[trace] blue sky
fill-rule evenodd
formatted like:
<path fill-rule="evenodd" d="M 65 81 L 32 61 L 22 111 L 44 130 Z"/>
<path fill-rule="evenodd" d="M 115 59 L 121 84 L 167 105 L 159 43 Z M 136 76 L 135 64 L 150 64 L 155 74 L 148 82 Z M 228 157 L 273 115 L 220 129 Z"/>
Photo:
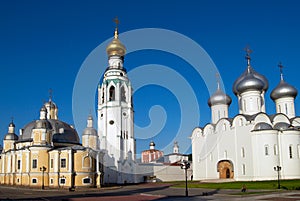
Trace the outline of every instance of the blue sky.
<path fill-rule="evenodd" d="M 271 90 L 279 83 L 279 72 L 277 65 L 280 60 L 285 67 L 284 72 L 285 80 L 300 90 L 299 73 L 300 21 L 299 4 L 296 0 L 284 1 L 193 1 L 159 0 L 145 1 L 35 1 L 31 0 L 25 1 L 7 0 L 0 2 L 0 92 L 1 96 L 0 113 L 0 143 L 7 132 L 7 127 L 13 115 L 17 129 L 21 128 L 29 122 L 39 117 L 39 110 L 43 102 L 48 99 L 48 92 L 51 87 L 53 91 L 53 99 L 59 108 L 59 118 L 64 121 L 73 124 L 72 96 L 75 79 L 83 62 L 92 51 L 103 42 L 113 36 L 114 27 L 113 18 L 118 15 L 120 22 L 119 28 L 120 33 L 136 29 L 147 28 L 159 28 L 171 30 L 182 34 L 197 42 L 209 55 L 215 64 L 221 75 L 226 91 L 233 99 L 229 113 L 231 117 L 237 114 L 237 101 L 231 89 L 233 82 L 246 68 L 245 54 L 243 50 L 247 44 L 253 50 L 251 63 L 254 69 L 267 77 L 270 85 L 266 95 L 267 113 L 275 113 L 274 105 L 269 97 Z M 171 151 L 166 145 L 173 140 L 181 122 L 180 118 L 193 118 L 189 116 L 180 117 L 180 104 L 170 90 L 156 85 L 150 85 L 139 89 L 134 95 L 135 121 L 138 126 L 145 127 L 151 123 L 148 113 L 150 108 L 154 105 L 160 105 L 167 115 L 166 123 L 163 129 L 154 136 L 151 129 L 145 130 L 145 133 L 136 135 L 145 137 L 137 140 L 137 154 L 147 148 L 151 138 L 156 142 L 156 148 Z M 139 66 L 151 63 L 166 65 L 182 75 L 189 83 L 195 91 L 199 106 L 200 118 L 189 125 L 190 129 L 182 135 L 190 135 L 194 127 L 204 125 L 210 121 L 210 110 L 207 104 L 209 93 L 205 84 L 189 64 L 174 55 L 159 51 L 151 51 L 147 50 L 129 54 L 125 57 L 125 68 L 129 71 Z M 296 113 L 299 114 L 299 99 L 296 98 Z M 83 126 L 89 112 L 82 114 Z M 80 136 L 83 128 L 80 124 L 77 129 Z M 186 141 L 178 144 L 190 142 L 186 137 Z M 98 59 L 107 60 L 107 57 Z"/>

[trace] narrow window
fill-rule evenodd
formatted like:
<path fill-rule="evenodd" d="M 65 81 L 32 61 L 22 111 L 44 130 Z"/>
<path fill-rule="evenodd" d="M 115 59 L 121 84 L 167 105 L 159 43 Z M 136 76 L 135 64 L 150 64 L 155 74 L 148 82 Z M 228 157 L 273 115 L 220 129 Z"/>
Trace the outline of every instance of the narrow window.
<path fill-rule="evenodd" d="M 50 161 L 50 168 L 53 168 L 53 158 L 51 158 Z"/>
<path fill-rule="evenodd" d="M 269 154 L 269 149 L 268 145 L 265 145 L 264 150 L 265 148 L 265 155 L 268 156 Z"/>
<path fill-rule="evenodd" d="M 33 159 L 32 162 L 32 168 L 37 168 L 37 159 Z"/>
<path fill-rule="evenodd" d="M 109 90 L 109 101 L 114 101 L 115 99 L 115 87 L 113 86 L 111 86 Z"/>
<path fill-rule="evenodd" d="M 288 108 L 286 103 L 285 105 L 285 111 L 287 115 L 288 113 Z"/>
<path fill-rule="evenodd" d="M 104 103 L 104 90 L 103 88 L 102 96 L 101 100 L 102 98 L 101 102 Z"/>
<path fill-rule="evenodd" d="M 85 158 L 84 156 L 83 163 L 83 167 L 90 167 L 90 157 L 86 156 Z"/>
<path fill-rule="evenodd" d="M 278 153 L 278 148 L 276 144 L 274 146 L 274 155 L 277 155 Z"/>
<path fill-rule="evenodd" d="M 245 164 L 243 164 L 242 167 L 242 174 L 245 175 Z"/>
<path fill-rule="evenodd" d="M 244 158 L 245 156 L 245 150 L 243 146 L 241 149 L 241 157 Z"/>
<path fill-rule="evenodd" d="M 17 169 L 20 170 L 21 166 L 21 160 L 18 160 L 17 163 Z"/>
<path fill-rule="evenodd" d="M 126 92 L 124 86 L 122 86 L 121 89 L 121 101 L 126 102 Z"/>
<path fill-rule="evenodd" d="M 50 184 L 53 184 L 53 178 L 50 178 Z"/>
<path fill-rule="evenodd" d="M 281 107 L 282 106 L 278 105 L 278 112 L 281 113 Z"/>
<path fill-rule="evenodd" d="M 66 168 L 66 160 L 67 159 L 63 158 L 61 160 L 61 168 Z"/>
<path fill-rule="evenodd" d="M 289 158 L 292 159 L 293 157 L 292 149 L 292 145 L 290 145 L 289 148 Z"/>

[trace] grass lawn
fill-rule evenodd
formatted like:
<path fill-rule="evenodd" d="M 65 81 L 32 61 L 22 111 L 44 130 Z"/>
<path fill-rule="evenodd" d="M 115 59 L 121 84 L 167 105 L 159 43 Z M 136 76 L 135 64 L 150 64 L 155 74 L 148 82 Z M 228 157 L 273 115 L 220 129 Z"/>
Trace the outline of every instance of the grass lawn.
<path fill-rule="evenodd" d="M 238 182 L 215 183 L 201 183 L 197 181 L 188 181 L 188 188 L 198 188 L 219 189 L 241 189 L 243 185 L 246 185 L 247 190 L 248 189 L 271 189 L 273 190 L 278 188 L 278 184 L 276 179 L 275 181 L 257 181 L 249 182 L 250 181 L 243 182 L 240 181 Z M 280 185 L 282 189 L 293 190 L 300 190 L 300 180 L 280 180 Z M 185 181 L 181 181 L 183 182 L 170 182 L 175 184 L 172 187 L 185 188 Z"/>

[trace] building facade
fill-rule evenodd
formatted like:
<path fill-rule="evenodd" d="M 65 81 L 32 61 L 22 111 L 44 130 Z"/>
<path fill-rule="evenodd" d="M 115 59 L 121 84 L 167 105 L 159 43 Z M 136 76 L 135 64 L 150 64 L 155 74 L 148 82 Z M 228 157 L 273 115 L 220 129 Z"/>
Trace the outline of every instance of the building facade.
<path fill-rule="evenodd" d="M 100 161 L 102 156 L 97 147 L 98 138 L 97 133 L 92 127 L 93 121 L 89 116 L 87 127 L 83 133 L 83 145 L 80 144 L 79 137 L 75 129 L 68 124 L 58 119 L 58 108 L 51 99 L 44 104 L 40 110 L 40 118 L 29 123 L 21 130 L 19 136 L 15 132 L 15 126 L 13 122 L 9 123 L 8 131 L 3 140 L 4 147 L 0 155 L 0 184 L 25 186 L 46 188 L 68 188 L 73 189 L 76 187 L 100 187 L 102 181 L 101 180 L 102 167 Z"/>
<path fill-rule="evenodd" d="M 300 117 L 295 116 L 295 110 L 294 101 L 297 94 L 297 90 L 283 79 L 282 68 L 280 64 L 281 74 L 280 82 L 271 93 L 271 98 L 275 103 L 276 109 L 276 113 L 272 115 L 266 114 L 265 99 L 265 94 L 268 88 L 268 81 L 265 76 L 261 75 L 253 69 L 250 63 L 250 56 L 247 52 L 247 66 L 245 72 L 233 83 L 233 92 L 237 97 L 239 109 L 239 114 L 232 118 L 228 118 L 228 109 L 232 99 L 220 89 L 219 84 L 216 92 L 209 98 L 208 103 L 211 109 L 212 121 L 203 127 L 196 127 L 193 131 L 191 137 L 192 145 L 193 167 L 193 175 L 195 180 L 216 179 L 223 179 L 230 178 L 236 180 L 273 180 L 277 179 L 278 173 L 274 168 L 281 167 L 280 176 L 283 179 L 300 179 Z"/>

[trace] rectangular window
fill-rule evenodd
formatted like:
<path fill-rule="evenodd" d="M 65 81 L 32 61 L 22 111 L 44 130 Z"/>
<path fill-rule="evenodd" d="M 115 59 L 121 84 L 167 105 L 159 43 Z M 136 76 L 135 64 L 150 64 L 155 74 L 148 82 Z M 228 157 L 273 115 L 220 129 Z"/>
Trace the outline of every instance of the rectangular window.
<path fill-rule="evenodd" d="M 50 178 L 50 184 L 53 184 L 53 178 Z"/>
<path fill-rule="evenodd" d="M 243 146 L 241 149 L 241 157 L 244 158 L 245 156 L 245 150 Z"/>
<path fill-rule="evenodd" d="M 245 175 L 245 164 L 243 164 L 242 167 L 242 174 Z"/>
<path fill-rule="evenodd" d="M 53 168 L 53 159 L 51 157 L 50 162 L 50 168 Z"/>
<path fill-rule="evenodd" d="M 91 179 L 89 178 L 84 178 L 83 181 L 84 184 L 90 184 L 91 183 Z"/>
<path fill-rule="evenodd" d="M 32 162 L 32 168 L 37 168 L 37 159 L 33 159 Z"/>
<path fill-rule="evenodd" d="M 66 183 L 66 179 L 64 178 L 60 178 L 60 184 L 65 184 Z"/>
<path fill-rule="evenodd" d="M 290 145 L 289 148 L 289 158 L 292 159 L 293 157 L 292 149 L 292 145 Z"/>
<path fill-rule="evenodd" d="M 18 160 L 17 163 L 17 169 L 20 170 L 21 166 L 21 160 Z"/>
<path fill-rule="evenodd" d="M 37 179 L 35 178 L 33 178 L 32 181 L 33 184 L 36 184 L 37 183 Z"/>
<path fill-rule="evenodd" d="M 269 154 L 269 149 L 268 145 L 265 145 L 265 155 L 268 156 Z"/>
<path fill-rule="evenodd" d="M 61 160 L 61 168 L 66 168 L 66 160 L 67 159 L 63 158 Z"/>

